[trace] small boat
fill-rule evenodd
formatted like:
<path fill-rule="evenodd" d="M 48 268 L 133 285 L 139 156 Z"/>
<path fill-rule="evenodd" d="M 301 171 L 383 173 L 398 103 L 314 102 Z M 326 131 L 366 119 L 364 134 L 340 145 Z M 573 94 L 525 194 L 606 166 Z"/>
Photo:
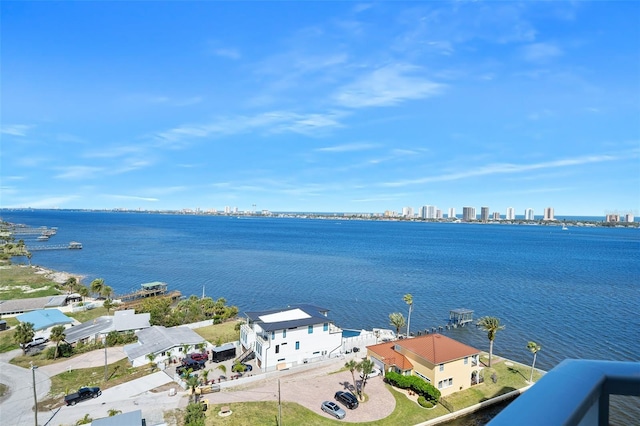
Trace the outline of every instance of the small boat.
<path fill-rule="evenodd" d="M 45 241 L 49 240 L 49 236 L 44 234 L 37 237 L 38 242 L 39 241 Z"/>
<path fill-rule="evenodd" d="M 82 249 L 82 245 L 81 243 L 72 241 L 71 243 L 70 241 L 68 248 L 71 249 Z"/>
<path fill-rule="evenodd" d="M 568 230 L 569 228 L 565 225 L 563 223 L 562 230 Z"/>

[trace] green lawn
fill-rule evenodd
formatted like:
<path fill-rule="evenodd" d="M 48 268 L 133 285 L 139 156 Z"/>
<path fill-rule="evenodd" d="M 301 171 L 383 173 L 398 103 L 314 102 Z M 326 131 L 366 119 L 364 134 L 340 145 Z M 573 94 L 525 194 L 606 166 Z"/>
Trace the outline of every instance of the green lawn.
<path fill-rule="evenodd" d="M 238 322 L 237 320 L 231 320 L 221 324 L 217 324 L 192 330 L 211 343 L 215 345 L 218 340 L 222 343 L 237 341 L 240 337 L 240 332 L 235 330 L 235 327 Z"/>
<path fill-rule="evenodd" d="M 485 382 L 466 390 L 443 398 L 452 405 L 455 410 L 457 410 L 479 403 L 494 397 L 505 394 L 514 390 L 522 388 L 528 385 L 527 381 L 531 371 L 530 367 L 511 362 L 512 366 L 505 365 L 505 362 L 494 356 L 492 368 L 486 367 L 483 371 Z M 534 382 L 540 379 L 541 375 L 537 370 L 533 375 Z M 494 372 L 497 377 L 497 382 L 493 383 L 491 376 Z"/>
<path fill-rule="evenodd" d="M 101 307 L 97 307 L 89 310 L 70 313 L 66 314 L 66 315 L 75 319 L 82 323 L 92 320 L 101 316 L 113 315 L 113 308 L 108 314 L 106 308 Z"/>
<path fill-rule="evenodd" d="M 24 298 L 42 297 L 61 294 L 61 291 L 56 288 L 57 284 L 49 279 L 45 278 L 43 274 L 36 274 L 34 268 L 28 266 L 11 264 L 11 265 L 3 264 L 0 268 L 0 275 L 2 279 L 0 286 L 0 299 L 5 300 Z"/>
<path fill-rule="evenodd" d="M 106 366 L 108 367 L 108 381 L 104 380 L 105 371 L 104 366 L 73 370 L 51 377 L 51 387 L 48 400 L 42 401 L 42 406 L 51 409 L 63 405 L 63 396 L 84 386 L 98 386 L 103 390 L 144 376 L 150 374 L 151 370 L 148 366 L 136 367 L 131 367 L 129 362 L 126 358 Z"/>

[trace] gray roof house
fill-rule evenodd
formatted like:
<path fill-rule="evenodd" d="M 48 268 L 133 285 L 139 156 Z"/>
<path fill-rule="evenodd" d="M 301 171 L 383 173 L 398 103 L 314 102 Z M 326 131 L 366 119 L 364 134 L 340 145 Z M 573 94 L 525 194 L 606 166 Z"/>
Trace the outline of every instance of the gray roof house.
<path fill-rule="evenodd" d="M 124 310 L 122 311 L 115 311 L 113 316 L 103 316 L 76 326 L 70 327 L 65 330 L 65 341 L 69 343 L 88 342 L 100 340 L 105 336 L 112 331 L 122 332 L 127 331 L 135 331 L 150 327 L 150 313 L 135 314 L 135 310 Z"/>
<path fill-rule="evenodd" d="M 147 423 L 143 419 L 141 410 L 134 411 L 118 414 L 114 416 L 97 419 L 93 420 L 91 424 L 93 426 L 143 426 Z"/>
<path fill-rule="evenodd" d="M 153 326 L 136 332 L 138 338 L 138 342 L 124 346 L 124 351 L 131 363 L 135 367 L 144 365 L 148 363 L 146 356 L 152 353 L 156 355 L 156 363 L 168 359 L 173 356 L 183 356 L 187 355 L 183 351 L 183 346 L 188 346 L 187 351 L 192 350 L 198 344 L 203 344 L 208 346 L 208 342 L 202 337 L 187 327 L 183 326 L 168 328 L 161 326 Z"/>

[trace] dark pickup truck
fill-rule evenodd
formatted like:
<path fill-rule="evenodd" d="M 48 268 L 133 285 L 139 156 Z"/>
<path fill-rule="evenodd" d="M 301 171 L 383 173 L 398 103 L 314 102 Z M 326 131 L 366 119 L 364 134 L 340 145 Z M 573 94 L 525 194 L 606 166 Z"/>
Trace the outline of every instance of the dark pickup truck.
<path fill-rule="evenodd" d="M 75 393 L 70 394 L 65 397 L 65 402 L 67 406 L 71 405 L 72 406 L 81 401 L 92 398 L 96 398 L 102 394 L 101 390 L 97 387 L 82 387 Z"/>
<path fill-rule="evenodd" d="M 191 358 L 186 358 L 182 360 L 182 364 L 176 368 L 176 374 L 181 375 L 189 369 L 196 371 L 204 368 L 206 360 L 195 360 Z"/>

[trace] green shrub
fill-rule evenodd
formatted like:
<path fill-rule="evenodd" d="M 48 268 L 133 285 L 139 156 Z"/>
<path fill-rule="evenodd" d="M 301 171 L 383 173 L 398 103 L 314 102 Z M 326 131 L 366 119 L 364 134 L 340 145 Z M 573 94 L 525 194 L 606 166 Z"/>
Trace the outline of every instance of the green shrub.
<path fill-rule="evenodd" d="M 70 344 L 66 343 L 61 343 L 58 348 L 58 355 L 57 353 L 58 358 L 66 358 L 71 357 L 74 353 L 74 349 Z M 54 345 L 45 349 L 44 354 L 45 359 L 54 359 L 56 349 Z"/>
<path fill-rule="evenodd" d="M 425 408 L 432 408 L 434 407 L 434 403 L 422 396 L 421 395 L 418 399 L 418 401 L 419 405 Z"/>
<path fill-rule="evenodd" d="M 392 385 L 402 389 L 410 389 L 416 392 L 418 395 L 423 396 L 427 399 L 434 402 L 438 401 L 441 395 L 440 391 L 432 385 L 421 378 L 417 376 L 407 376 L 394 372 L 386 372 L 385 379 Z"/>

